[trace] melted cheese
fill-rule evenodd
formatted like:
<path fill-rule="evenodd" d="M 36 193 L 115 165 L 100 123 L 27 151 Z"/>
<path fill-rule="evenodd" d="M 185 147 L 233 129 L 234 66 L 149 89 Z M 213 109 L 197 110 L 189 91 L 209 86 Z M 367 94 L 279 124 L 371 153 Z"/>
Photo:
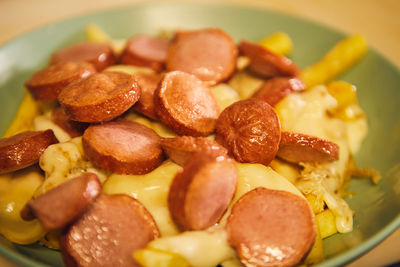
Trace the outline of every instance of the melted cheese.
<path fill-rule="evenodd" d="M 45 232 L 38 220 L 28 221 L 24 221 L 20 216 L 20 212 L 25 205 L 31 198 L 36 189 L 39 187 L 43 179 L 41 172 L 35 165 L 26 169 L 7 174 L 0 175 L 0 234 L 1 234 L 11 241 L 20 244 L 29 244 L 38 240 L 44 236 Z"/>
<path fill-rule="evenodd" d="M 261 164 L 243 163 L 237 163 L 238 171 L 238 183 L 236 193 L 233 202 L 237 201 L 241 196 L 249 191 L 254 189 L 258 187 L 264 187 L 270 189 L 287 191 L 300 196 L 303 197 L 300 191 L 291 183 L 285 178 L 276 172 L 271 168 L 265 166 Z"/>
<path fill-rule="evenodd" d="M 177 234 L 179 232 L 172 220 L 168 209 L 167 198 L 170 185 L 176 173 L 181 167 L 171 161 L 167 161 L 153 171 L 147 174 L 141 175 L 124 175 L 114 174 L 110 176 L 103 186 L 103 192 L 107 194 L 118 194 L 123 193 L 129 195 L 138 200 L 145 206 L 152 215 L 158 226 L 162 236 L 168 236 Z"/>
<path fill-rule="evenodd" d="M 50 116 L 41 115 L 43 116 L 37 116 L 34 120 L 34 130 L 39 131 L 50 129 L 53 130 L 54 135 L 55 135 L 59 142 L 65 142 L 70 140 L 71 138 L 69 134 L 56 124 L 48 117 Z"/>
<path fill-rule="evenodd" d="M 176 137 L 177 135 L 162 123 L 158 121 L 154 121 L 147 118 L 135 112 L 131 111 L 126 114 L 125 119 L 139 123 L 152 129 L 160 136 L 163 137 Z"/>
<path fill-rule="evenodd" d="M 270 189 L 287 191 L 297 195 L 302 196 L 299 190 L 287 180 L 269 167 L 259 164 L 249 164 L 237 163 L 238 173 L 238 183 L 235 195 L 230 207 L 218 224 L 203 231 L 195 231 L 185 232 L 172 236 L 164 236 L 162 233 L 162 237 L 149 243 L 147 247 L 175 253 L 182 255 L 193 266 L 207 267 L 215 266 L 222 262 L 227 262 L 233 266 L 239 266 L 234 251 L 229 245 L 226 239 L 226 234 L 224 228 L 232 206 L 242 195 L 255 188 L 260 187 L 265 187 Z M 139 199 L 150 211 L 154 209 L 154 205 L 155 201 L 148 201 L 145 196 L 146 187 L 139 184 L 143 181 L 148 181 L 141 177 L 142 181 L 131 181 L 136 177 L 125 177 L 123 180 L 113 181 L 114 187 L 121 187 L 116 193 L 127 193 Z M 155 218 L 161 232 L 168 227 L 159 219 Z M 109 180 L 105 183 L 103 191 L 109 192 L 108 185 Z M 154 187 L 153 180 L 149 182 Z M 137 191 L 141 186 L 143 191 Z M 171 176 L 165 175 L 164 179 Z"/>
<path fill-rule="evenodd" d="M 147 247 L 154 248 L 179 254 L 183 256 L 190 264 L 191 266 L 202 267 L 215 267 L 220 263 L 235 257 L 235 252 L 229 245 L 226 240 L 226 233 L 223 231 L 219 231 L 211 233 L 204 231 L 187 231 L 175 236 L 163 237 L 150 242 Z"/>
<path fill-rule="evenodd" d="M 44 182 L 41 185 L 36 191 L 34 195 L 36 197 L 44 193 L 66 181 L 86 172 L 91 172 L 97 174 L 102 183 L 106 180 L 107 176 L 105 172 L 94 167 L 94 165 L 85 157 L 82 146 L 82 137 L 77 137 L 67 142 L 55 144 L 48 147 L 42 155 L 39 163 L 42 170 L 46 173 Z"/>
<path fill-rule="evenodd" d="M 238 94 L 237 91 L 227 84 L 221 83 L 217 85 L 212 87 L 211 86 L 211 91 L 220 108 L 220 111 L 224 110 L 227 107 L 235 102 L 239 101 L 240 99 Z"/>

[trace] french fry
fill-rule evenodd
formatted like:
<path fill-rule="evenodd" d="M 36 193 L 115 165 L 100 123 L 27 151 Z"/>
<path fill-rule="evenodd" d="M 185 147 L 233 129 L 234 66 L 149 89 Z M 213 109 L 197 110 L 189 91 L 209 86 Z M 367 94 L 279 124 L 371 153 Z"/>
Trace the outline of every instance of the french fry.
<path fill-rule="evenodd" d="M 315 215 L 316 214 L 320 213 L 324 210 L 324 206 L 325 204 L 322 197 L 321 196 L 319 197 L 316 195 L 311 193 L 306 195 L 305 196 L 311 207 Z"/>
<path fill-rule="evenodd" d="M 87 25 L 85 29 L 86 39 L 91 42 L 108 43 L 109 43 L 113 50 L 116 55 L 117 55 L 121 54 L 124 49 L 126 45 L 126 40 L 122 39 L 118 39 L 116 40 L 111 38 L 101 27 L 96 24 L 92 23 L 91 23 Z"/>
<path fill-rule="evenodd" d="M 172 252 L 151 248 L 146 248 L 135 251 L 133 255 L 134 259 L 142 266 L 147 267 L 188 267 L 189 265 L 186 259 L 182 256 L 178 254 Z"/>
<path fill-rule="evenodd" d="M 111 41 L 111 37 L 100 27 L 97 24 L 91 23 L 87 25 L 85 29 L 86 38 L 88 41 L 97 42 L 109 42 Z"/>
<path fill-rule="evenodd" d="M 259 44 L 260 44 L 271 51 L 282 55 L 286 55 L 290 54 L 293 49 L 293 44 L 291 39 L 286 33 L 282 32 L 277 32 L 268 36 L 260 41 Z"/>
<path fill-rule="evenodd" d="M 321 236 L 321 234 L 317 223 L 316 228 L 316 236 L 315 241 L 311 250 L 304 261 L 304 264 L 307 266 L 318 263 L 318 262 L 322 261 L 324 257 L 323 242 Z"/>
<path fill-rule="evenodd" d="M 29 92 L 26 93 L 19 107 L 16 115 L 11 123 L 7 129 L 3 137 L 9 137 L 24 131 L 30 130 L 33 123 L 35 117 L 40 114 L 40 111 L 38 105 Z"/>
<path fill-rule="evenodd" d="M 367 43 L 365 39 L 362 35 L 356 34 L 339 42 L 318 62 L 304 69 L 301 75 L 302 80 L 303 80 L 308 88 L 316 85 L 323 84 L 331 80 L 346 70 L 357 62 L 363 57 L 367 50 Z"/>
<path fill-rule="evenodd" d="M 338 232 L 338 231 L 336 227 L 336 223 L 335 216 L 331 210 L 327 209 L 322 212 L 318 214 L 315 216 L 316 222 L 317 223 L 320 230 L 321 238 L 323 239 L 332 235 Z"/>
<path fill-rule="evenodd" d="M 365 116 L 364 111 L 359 107 L 356 91 L 356 87 L 348 82 L 342 81 L 332 81 L 327 85 L 327 89 L 330 94 L 336 99 L 338 105 L 334 109 L 329 111 L 332 115 L 336 117 L 345 121 L 353 121 L 360 118 Z"/>
<path fill-rule="evenodd" d="M 271 168 L 273 169 L 288 180 L 293 184 L 295 183 L 297 179 L 300 175 L 300 170 L 297 166 L 283 161 L 275 158 L 270 164 Z"/>
<path fill-rule="evenodd" d="M 348 106 L 352 104 L 358 104 L 356 92 L 356 87 L 353 85 L 347 82 L 343 81 L 332 81 L 327 85 L 327 89 L 330 94 L 336 99 L 338 104 L 337 108 L 340 109 Z"/>

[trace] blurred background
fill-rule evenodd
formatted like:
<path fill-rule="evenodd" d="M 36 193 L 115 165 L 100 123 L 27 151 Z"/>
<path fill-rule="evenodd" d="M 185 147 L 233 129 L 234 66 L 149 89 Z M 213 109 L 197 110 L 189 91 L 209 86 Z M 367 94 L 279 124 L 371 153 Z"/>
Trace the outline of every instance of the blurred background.
<path fill-rule="evenodd" d="M 370 45 L 381 53 L 398 67 L 400 66 L 400 54 L 399 50 L 400 40 L 400 0 L 392 0 L 297 0 L 201 0 L 205 2 L 245 5 L 260 8 L 270 9 L 308 19 L 349 34 L 360 33 L 366 37 Z M 0 0 L 0 45 L 28 31 L 50 23 L 82 14 L 144 2 L 145 0 L 23 0 Z M 350 264 L 351 267 L 368 266 L 380 266 L 389 265 L 400 261 L 400 231 L 399 229 L 378 246 L 360 258 Z M 16 266 L 7 262 L 0 257 L 0 266 Z M 187 0 L 184 2 L 196 2 L 193 0 Z M 152 1 L 156 5 L 157 1 Z M 176 0 L 172 2 L 180 2 Z"/>

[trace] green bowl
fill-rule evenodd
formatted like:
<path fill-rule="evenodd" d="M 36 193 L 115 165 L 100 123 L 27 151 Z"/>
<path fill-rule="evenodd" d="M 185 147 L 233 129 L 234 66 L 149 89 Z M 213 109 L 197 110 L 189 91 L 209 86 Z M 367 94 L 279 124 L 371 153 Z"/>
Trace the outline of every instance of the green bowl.
<path fill-rule="evenodd" d="M 224 29 L 237 40 L 244 38 L 251 40 L 257 40 L 279 30 L 288 33 L 293 40 L 295 48 L 291 58 L 301 67 L 311 64 L 320 58 L 331 47 L 346 35 L 336 31 L 305 20 L 265 10 L 236 6 L 199 4 L 181 4 L 151 3 L 122 8 L 81 16 L 46 26 L 21 36 L 0 47 L 0 129 L 3 133 L 11 121 L 23 96 L 23 83 L 34 72 L 44 66 L 52 52 L 66 45 L 85 39 L 84 29 L 86 24 L 93 22 L 99 25 L 114 38 L 126 38 L 138 33 L 156 33 L 161 29 L 219 27 Z M 400 109 L 398 105 L 400 101 L 400 80 L 399 69 L 371 48 L 364 58 L 354 67 L 340 78 L 357 86 L 359 99 L 368 116 L 369 126 L 369 133 L 360 151 L 356 156 L 357 166 L 376 168 L 384 177 L 376 187 L 368 179 L 352 180 L 349 190 L 356 193 L 353 197 L 346 200 L 355 211 L 353 232 L 346 234 L 336 234 L 324 240 L 325 260 L 319 266 L 335 266 L 342 265 L 356 258 L 375 246 L 397 228 L 400 224 L 400 145 Z M 37 245 L 22 246 L 12 244 L 0 236 L 0 254 L 22 266 L 63 266 L 60 253 Z"/>

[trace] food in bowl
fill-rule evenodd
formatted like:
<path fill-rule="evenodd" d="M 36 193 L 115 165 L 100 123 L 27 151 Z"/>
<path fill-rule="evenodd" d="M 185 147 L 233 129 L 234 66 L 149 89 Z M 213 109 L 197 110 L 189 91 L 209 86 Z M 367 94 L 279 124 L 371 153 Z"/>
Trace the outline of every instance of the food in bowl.
<path fill-rule="evenodd" d="M 309 265 L 322 259 L 321 239 L 337 232 L 352 231 L 352 211 L 340 195 L 354 167 L 352 157 L 359 147 L 367 131 L 366 118 L 355 97 L 354 86 L 339 80 L 323 85 L 361 57 L 366 47 L 363 37 L 355 36 L 342 41 L 319 63 L 302 71 L 289 59 L 273 50 L 267 40 L 261 44 L 243 41 L 237 46 L 229 35 L 219 28 L 179 32 L 170 40 L 149 36 L 132 37 L 120 57 L 114 48 L 114 56 L 108 56 L 114 47 L 106 42 L 102 44 L 82 43 L 54 53 L 49 71 L 42 70 L 50 82 L 40 79 L 46 86 L 32 86 L 32 78 L 26 84 L 36 99 L 28 95 L 21 107 L 20 114 L 28 108 L 34 110 L 23 124 L 18 116 L 7 134 L 14 136 L 3 140 L 3 155 L 21 155 L 22 151 L 31 151 L 26 141 L 14 141 L 15 134 L 23 130 L 45 131 L 50 128 L 60 143 L 46 146 L 34 160 L 45 173 L 44 180 L 36 165 L 27 168 L 17 160 L 12 161 L 22 169 L 17 171 L 5 165 L 2 177 L 8 191 L 2 198 L 18 203 L 18 207 L 3 215 L 1 233 L 13 242 L 27 244 L 40 240 L 50 247 L 58 247 L 57 239 L 43 241 L 47 231 L 62 230 L 60 246 L 66 265 L 111 264 L 154 266 L 156 261 L 166 261 L 173 265 L 211 266 L 241 264 L 262 266 L 268 264 L 294 265 L 303 261 Z M 82 65 L 91 71 L 72 75 L 64 70 L 74 70 Z M 57 101 L 47 102 L 37 96 L 56 94 Z M 115 65 L 115 56 L 124 63 L 133 65 Z M 358 53 L 340 54 L 355 47 Z M 94 46 L 105 46 L 109 49 L 97 50 Z M 63 196 L 60 202 L 54 195 Z M 48 227 L 54 220 L 56 227 Z M 102 184 L 101 192 L 95 188 Z"/>

